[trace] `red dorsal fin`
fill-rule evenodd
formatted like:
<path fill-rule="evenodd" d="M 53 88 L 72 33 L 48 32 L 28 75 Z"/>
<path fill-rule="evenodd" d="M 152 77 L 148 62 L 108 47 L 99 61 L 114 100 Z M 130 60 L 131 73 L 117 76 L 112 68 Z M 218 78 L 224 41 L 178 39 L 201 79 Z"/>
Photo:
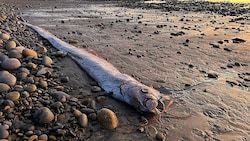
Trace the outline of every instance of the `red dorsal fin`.
<path fill-rule="evenodd" d="M 98 57 L 100 57 L 94 50 L 90 49 L 86 49 L 88 52 Z"/>

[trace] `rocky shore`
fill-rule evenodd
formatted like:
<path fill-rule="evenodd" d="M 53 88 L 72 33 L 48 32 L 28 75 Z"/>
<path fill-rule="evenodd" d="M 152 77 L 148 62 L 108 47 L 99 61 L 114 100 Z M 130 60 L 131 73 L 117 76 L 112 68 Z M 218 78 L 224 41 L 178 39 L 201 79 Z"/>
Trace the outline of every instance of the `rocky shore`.
<path fill-rule="evenodd" d="M 56 0 L 52 1 L 26 0 L 19 1 L 13 0 L 0 0 L 1 4 L 0 13 L 0 88 L 0 139 L 5 140 L 141 140 L 236 140 L 244 141 L 249 139 L 250 125 L 249 93 L 250 83 L 250 46 L 249 6 L 241 4 L 222 3 L 166 1 L 166 3 L 145 3 L 137 1 L 83 1 L 79 0 L 69 1 Z M 76 46 L 95 50 L 98 54 L 110 62 L 122 72 L 129 74 L 145 84 L 152 85 L 163 93 L 167 94 L 176 102 L 157 120 L 153 121 L 146 127 L 141 123 L 149 120 L 126 104 L 113 99 L 98 86 L 95 81 L 91 78 L 72 61 L 66 53 L 56 50 L 46 41 L 30 29 L 17 22 L 24 19 L 31 23 L 45 28 L 63 40 Z M 107 115 L 108 119 L 103 119 L 103 114 Z M 16 9 L 21 15 L 15 14 Z"/>
<path fill-rule="evenodd" d="M 105 129 L 113 129 L 117 127 L 118 121 L 116 116 L 113 111 L 106 108 L 97 111 L 96 101 L 103 101 L 106 97 L 97 95 L 96 99 L 90 96 L 85 98 L 83 94 L 81 100 L 69 94 L 73 92 L 73 88 L 69 86 L 65 86 L 65 83 L 69 83 L 69 77 L 61 72 L 60 73 L 61 67 L 57 62 L 68 56 L 63 52 L 55 50 L 49 43 L 41 38 L 33 31 L 24 26 L 18 22 L 22 18 L 16 14 L 12 6 L 5 4 L 1 4 L 0 13 L 1 13 L 0 22 L 1 27 L 0 30 L 0 62 L 1 66 L 0 71 L 0 106 L 1 110 L 0 115 L 0 140 L 27 140 L 31 141 L 40 140 L 46 141 L 47 140 L 86 140 L 91 133 L 91 129 L 86 128 L 91 121 L 96 125 L 97 120 Z M 101 89 L 93 81 L 92 92 L 101 92 Z M 79 89 L 75 89 L 76 93 L 80 93 Z"/>

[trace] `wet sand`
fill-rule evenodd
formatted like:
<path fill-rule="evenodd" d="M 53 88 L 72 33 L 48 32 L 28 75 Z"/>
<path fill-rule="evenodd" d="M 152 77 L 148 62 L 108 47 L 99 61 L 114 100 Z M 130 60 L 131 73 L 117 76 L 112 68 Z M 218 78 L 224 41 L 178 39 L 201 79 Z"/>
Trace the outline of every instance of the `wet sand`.
<path fill-rule="evenodd" d="M 226 11 L 227 14 L 218 11 L 181 9 L 178 4 L 167 11 L 162 4 L 153 4 L 149 5 L 121 3 L 117 7 L 115 2 L 88 2 L 72 1 L 63 3 L 52 1 L 33 2 L 23 1 L 28 4 L 13 1 L 7 3 L 15 4 L 24 19 L 33 24 L 43 27 L 65 41 L 76 42 L 75 46 L 93 49 L 101 56 L 110 62 L 122 72 L 131 75 L 143 83 L 148 85 L 152 84 L 155 88 L 168 95 L 176 102 L 159 121 L 151 124 L 170 141 L 175 140 L 249 140 L 250 124 L 249 118 L 250 82 L 250 35 L 249 12 L 242 11 L 234 12 Z M 120 121 L 125 120 L 117 130 L 111 131 L 92 125 L 93 134 L 87 139 L 92 140 L 133 140 L 138 139 L 155 140 L 146 133 L 133 132 L 128 134 L 122 134 L 128 128 L 134 128 L 129 126 L 130 118 L 139 122 L 140 115 L 130 107 L 107 96 L 105 101 L 97 104 L 98 108 L 107 107 L 119 114 Z M 90 93 L 89 83 L 91 79 L 70 60 L 66 58 L 58 62 L 63 66 L 61 71 L 71 79 L 66 85 L 72 88 L 71 94 L 77 97 Z M 191 112 L 191 117 L 185 117 Z M 228 4 L 226 8 L 231 9 Z"/>

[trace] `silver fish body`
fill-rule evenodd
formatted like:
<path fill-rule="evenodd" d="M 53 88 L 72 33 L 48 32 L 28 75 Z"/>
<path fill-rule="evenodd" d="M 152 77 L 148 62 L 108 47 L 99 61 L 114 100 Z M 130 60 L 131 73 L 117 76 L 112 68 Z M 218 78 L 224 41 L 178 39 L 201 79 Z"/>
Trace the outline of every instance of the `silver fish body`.
<path fill-rule="evenodd" d="M 53 46 L 59 50 L 69 53 L 72 59 L 81 66 L 81 68 L 85 70 L 106 92 L 111 93 L 114 98 L 125 102 L 130 105 L 134 107 L 140 112 L 145 113 L 150 113 L 157 114 L 160 112 L 157 108 L 159 101 L 162 97 L 162 94 L 158 91 L 151 87 L 149 87 L 139 82 L 132 77 L 126 74 L 122 73 L 110 63 L 94 54 L 84 49 L 78 48 L 63 41 L 58 38 L 49 32 L 37 26 L 24 22 L 19 22 L 33 29 L 44 38 L 48 40 Z"/>

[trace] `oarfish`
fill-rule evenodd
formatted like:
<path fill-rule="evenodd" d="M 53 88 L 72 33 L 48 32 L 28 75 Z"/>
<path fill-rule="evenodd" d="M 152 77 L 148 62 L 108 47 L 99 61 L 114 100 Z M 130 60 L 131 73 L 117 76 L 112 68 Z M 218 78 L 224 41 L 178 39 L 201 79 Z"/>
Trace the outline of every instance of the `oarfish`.
<path fill-rule="evenodd" d="M 63 41 L 44 29 L 26 22 L 19 22 L 33 29 L 44 38 L 46 39 L 57 49 L 68 53 L 74 61 L 94 79 L 102 89 L 109 93 L 116 99 L 123 101 L 137 109 L 140 112 L 145 113 L 160 114 L 159 104 L 161 108 L 163 103 L 161 100 L 167 96 L 162 94 L 158 91 L 152 87 L 147 86 L 139 82 L 132 77 L 126 74 L 122 73 L 110 63 L 94 54 L 86 50 L 87 49 L 78 48 Z"/>

